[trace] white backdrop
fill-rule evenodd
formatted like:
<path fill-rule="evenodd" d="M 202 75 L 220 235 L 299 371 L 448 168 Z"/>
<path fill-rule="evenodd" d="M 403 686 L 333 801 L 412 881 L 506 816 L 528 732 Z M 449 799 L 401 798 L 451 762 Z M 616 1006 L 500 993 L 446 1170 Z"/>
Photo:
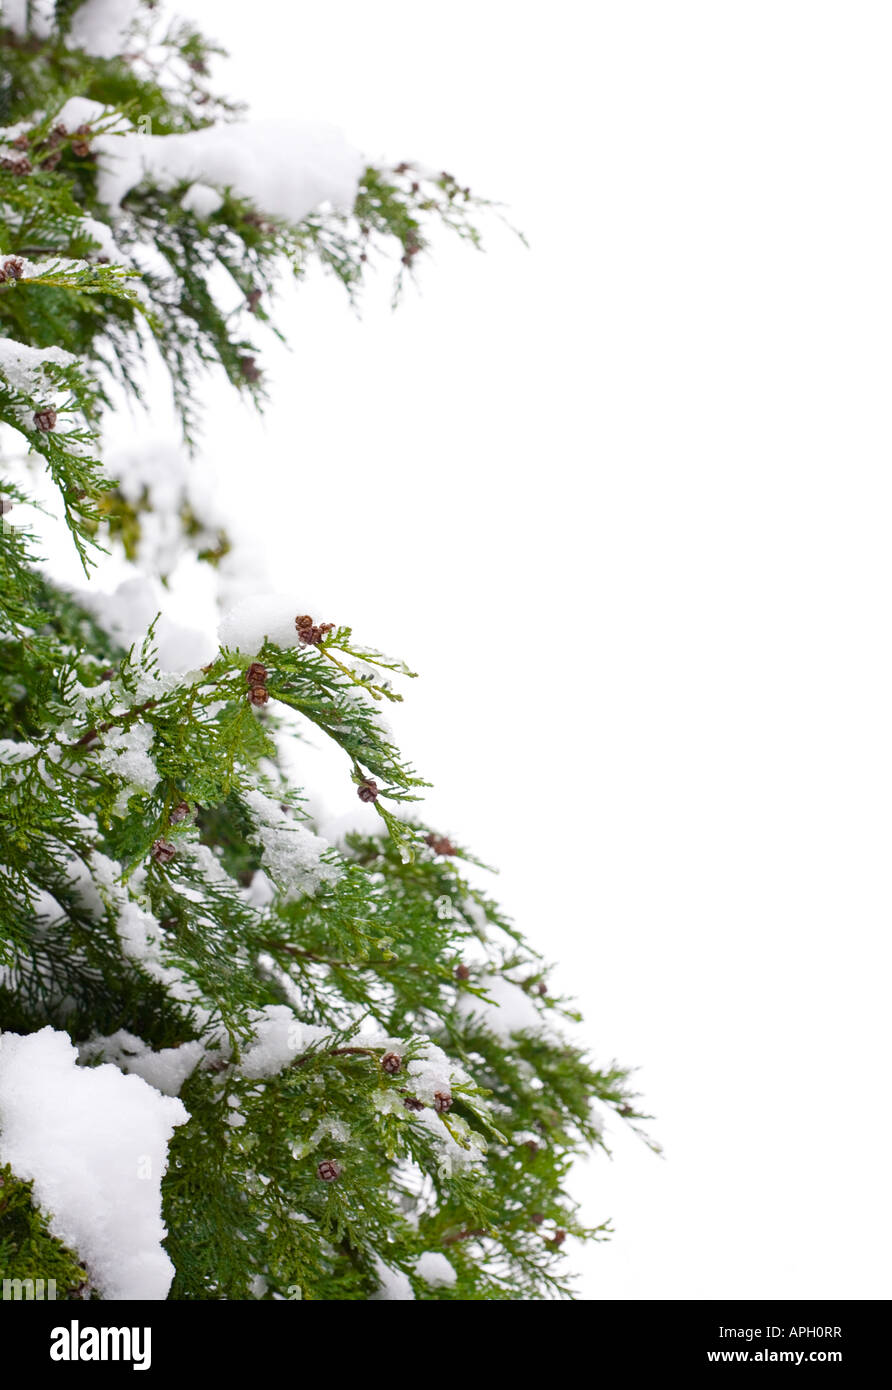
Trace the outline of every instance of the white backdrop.
<path fill-rule="evenodd" d="M 394 317 L 382 282 L 357 323 L 333 282 L 314 280 L 284 298 L 279 316 L 293 349 L 268 354 L 273 400 L 264 425 L 211 391 L 206 447 L 282 584 L 323 596 L 327 618 L 351 621 L 364 639 L 406 656 L 422 674 L 394 721 L 402 743 L 436 785 L 428 814 L 502 869 L 498 893 L 535 942 L 562 964 L 556 982 L 582 999 L 592 1049 L 637 1065 L 665 1160 L 616 1131 L 614 1163 L 602 1156 L 579 1169 L 578 1192 L 591 1222 L 614 1216 L 615 1242 L 575 1256 L 586 1298 L 888 1297 L 887 1259 L 890 724 L 889 384 L 892 379 L 889 10 L 884 4 L 781 1 L 527 4 L 512 0 L 317 5 L 180 3 L 234 54 L 216 78 L 260 113 L 333 119 L 372 157 L 419 158 L 504 201 L 532 243 L 529 253 L 494 223 L 486 257 L 444 242 Z"/>

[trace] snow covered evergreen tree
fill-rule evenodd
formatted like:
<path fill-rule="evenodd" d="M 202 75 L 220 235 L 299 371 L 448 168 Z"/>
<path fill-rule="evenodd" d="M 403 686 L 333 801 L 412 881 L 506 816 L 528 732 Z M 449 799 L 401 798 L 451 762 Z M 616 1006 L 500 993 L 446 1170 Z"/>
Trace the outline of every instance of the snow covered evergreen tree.
<path fill-rule="evenodd" d="M 640 1119 L 625 1070 L 594 1065 L 571 1038 L 573 1009 L 548 993 L 546 965 L 484 892 L 471 855 L 415 813 L 422 781 L 401 756 L 382 713 L 412 673 L 294 594 L 257 593 L 238 549 L 194 481 L 199 373 L 222 370 L 236 392 L 263 404 L 260 345 L 277 276 L 319 260 L 355 295 L 368 268 L 395 250 L 396 279 L 413 270 L 439 223 L 476 242 L 477 200 L 450 175 L 407 164 L 371 168 L 332 131 L 253 124 L 208 86 L 212 47 L 186 23 L 167 22 L 150 0 L 3 0 L 0 84 L 0 1070 L 0 1278 L 55 1279 L 58 1297 L 213 1299 L 531 1299 L 568 1293 L 565 1237 L 600 1238 L 608 1228 L 584 1229 L 566 1187 L 573 1155 L 601 1144 L 604 1114 Z M 222 610 L 217 656 L 196 670 L 153 616 L 151 580 L 169 577 L 186 551 L 215 568 Z M 184 428 L 183 454 L 105 457 L 102 419 L 142 393 L 146 362 L 161 357 Z M 308 727 L 340 748 L 360 819 L 330 840 L 309 817 L 293 772 Z M 51 495 L 88 577 L 77 590 L 52 579 L 27 505 Z M 103 550 L 125 555 L 134 575 L 113 597 L 91 591 L 88 575 Z"/>

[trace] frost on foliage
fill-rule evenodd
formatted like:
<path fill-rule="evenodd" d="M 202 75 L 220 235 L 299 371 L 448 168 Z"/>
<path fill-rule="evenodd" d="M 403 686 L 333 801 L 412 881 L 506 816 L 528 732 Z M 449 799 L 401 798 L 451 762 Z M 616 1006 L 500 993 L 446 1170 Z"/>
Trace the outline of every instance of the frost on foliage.
<path fill-rule="evenodd" d="M 109 772 L 122 779 L 125 784 L 114 806 L 114 814 L 123 815 L 131 797 L 139 792 L 150 793 L 160 780 L 150 752 L 154 737 L 154 731 L 150 724 L 136 723 L 127 729 L 109 731 L 103 735 L 103 747 L 97 755 L 98 762 Z"/>
<path fill-rule="evenodd" d="M 308 125 L 289 119 L 269 119 L 216 125 L 184 133 L 158 136 L 133 132 L 97 135 L 91 145 L 99 160 L 98 197 L 114 211 L 131 190 L 146 180 L 165 190 L 186 182 L 231 190 L 238 196 L 249 200 L 267 214 L 297 224 L 322 203 L 346 210 L 352 206 L 366 161 L 335 128 L 319 124 Z"/>
<path fill-rule="evenodd" d="M 178 1046 L 154 1051 L 140 1038 L 122 1029 L 111 1035 L 95 1037 L 88 1042 L 77 1045 L 79 1059 L 83 1064 L 99 1059 L 117 1066 L 121 1071 L 139 1076 L 158 1091 L 170 1096 L 178 1095 L 183 1083 L 201 1061 L 205 1050 L 200 1041 L 187 1041 Z"/>
<path fill-rule="evenodd" d="M 121 884 L 121 866 L 95 849 L 90 856 L 90 867 L 99 897 L 115 923 L 123 954 L 166 987 L 171 997 L 182 1004 L 193 1004 L 200 992 L 178 967 L 167 965 L 163 958 L 162 945 L 164 933 L 160 923 L 152 913 L 131 898 Z M 135 875 L 130 879 L 134 889 L 138 887 L 139 879 Z"/>
<path fill-rule="evenodd" d="M 455 1269 L 446 1257 L 438 1252 L 426 1251 L 415 1261 L 414 1268 L 416 1275 L 431 1287 L 450 1287 L 455 1285 L 457 1277 Z"/>
<path fill-rule="evenodd" d="M 324 883 L 332 883 L 340 877 L 341 871 L 337 865 L 323 860 L 322 855 L 332 847 L 327 842 L 285 813 L 276 802 L 258 789 L 246 791 L 243 798 L 256 828 L 252 839 L 261 847 L 263 868 L 280 889 L 286 902 L 307 894 L 311 895 Z"/>
<path fill-rule="evenodd" d="M 369 1301 L 413 1301 L 415 1297 L 411 1284 L 407 1275 L 386 1265 L 377 1254 L 374 1258 L 375 1271 L 379 1281 L 378 1291 L 371 1295 Z"/>
<path fill-rule="evenodd" d="M 321 1120 L 314 1130 L 306 1139 L 293 1141 L 290 1146 L 290 1152 L 293 1159 L 299 1161 L 318 1148 L 324 1141 L 331 1140 L 340 1145 L 350 1144 L 351 1136 L 350 1126 L 335 1116 L 327 1116 Z"/>
<path fill-rule="evenodd" d="M 175 1128 L 190 1118 L 180 1100 L 160 1094 L 138 1076 L 125 1076 L 116 1066 L 78 1067 L 76 1050 L 67 1035 L 47 1027 L 32 1035 L 0 1034 L 0 1157 L 21 1180 L 32 1180 L 35 1201 L 48 1214 L 50 1231 L 84 1260 L 93 1282 L 105 1299 L 165 1299 L 175 1270 L 161 1243 L 166 1234 L 161 1209 L 161 1179 L 167 1167 L 167 1147 Z"/>
<path fill-rule="evenodd" d="M 53 366 L 66 367 L 77 361 L 74 355 L 57 347 L 35 348 L 8 338 L 0 338 L 0 386 L 4 379 L 13 390 L 29 397 L 42 399 L 54 389 L 48 368 Z"/>
<path fill-rule="evenodd" d="M 120 909 L 116 925 L 124 954 L 141 965 L 145 971 L 166 986 L 173 997 L 184 1003 L 196 997 L 197 989 L 187 981 L 183 973 L 179 968 L 166 965 L 162 959 L 161 944 L 163 934 L 160 924 L 152 914 L 135 902 L 127 900 Z"/>
<path fill-rule="evenodd" d="M 447 1121 L 432 1108 L 426 1108 L 411 1114 L 412 1121 L 428 1128 L 439 1155 L 440 1164 L 449 1172 L 467 1171 L 479 1166 L 483 1161 L 486 1150 L 486 1140 L 461 1117 L 451 1113 Z M 433 1107 L 437 1093 L 451 1094 L 456 1087 L 472 1085 L 472 1079 L 466 1071 L 446 1055 L 443 1050 L 426 1039 L 422 1039 L 418 1055 L 407 1063 L 406 1072 L 411 1092 L 429 1107 Z M 488 1115 L 490 1107 L 478 1099 L 474 1102 L 481 1114 Z"/>
<path fill-rule="evenodd" d="M 326 1036 L 327 1030 L 316 1025 L 301 1023 L 287 1005 L 270 1005 L 254 1015 L 254 1038 L 242 1055 L 239 1069 L 244 1076 L 251 1078 L 271 1077 L 279 1073 L 314 1042 Z"/>

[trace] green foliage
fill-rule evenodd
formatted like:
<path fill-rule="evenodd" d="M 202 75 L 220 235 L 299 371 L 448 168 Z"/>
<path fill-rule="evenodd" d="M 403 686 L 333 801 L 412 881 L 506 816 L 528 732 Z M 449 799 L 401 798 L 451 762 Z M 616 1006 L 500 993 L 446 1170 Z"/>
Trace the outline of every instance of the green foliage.
<path fill-rule="evenodd" d="M 174 676 L 158 669 L 153 633 L 126 651 L 95 617 L 91 600 L 47 579 L 31 534 L 8 523 L 29 495 L 23 482 L 8 481 L 0 556 L 0 1029 L 29 1034 L 48 1025 L 87 1045 L 82 1064 L 128 1066 L 119 1038 L 155 1054 L 197 1045 L 197 1059 L 180 1090 L 190 1120 L 175 1132 L 162 1191 L 175 1298 L 365 1299 L 399 1275 L 421 1299 L 533 1298 L 568 1294 L 563 1238 L 603 1239 L 609 1227 L 585 1228 L 566 1187 L 572 1158 L 602 1143 L 602 1114 L 641 1120 L 625 1069 L 596 1067 L 572 1039 L 573 1006 L 548 993 L 546 966 L 480 887 L 480 867 L 470 854 L 406 813 L 426 784 L 400 754 L 381 712 L 398 701 L 409 668 L 357 643 L 346 625 L 248 651 L 223 648 L 205 669 Z M 108 126 L 148 116 L 157 135 L 187 131 L 238 112 L 211 95 L 205 78 L 213 50 L 187 25 L 160 29 L 149 9 L 126 56 L 97 60 L 65 46 L 75 2 L 58 6 L 59 30 L 40 40 L 2 32 L 7 63 L 0 89 L 0 120 L 17 131 L 11 165 L 0 169 L 0 284 L 0 467 L 27 450 L 44 467 L 85 568 L 101 545 L 138 559 L 150 494 L 129 500 L 102 469 L 101 420 L 122 392 L 138 398 L 144 356 L 157 349 L 168 370 L 188 442 L 197 437 L 196 374 L 221 369 L 236 389 L 262 404 L 261 340 L 282 269 L 301 275 L 315 259 L 355 296 L 368 269 L 388 246 L 398 248 L 396 293 L 441 224 L 478 245 L 468 214 L 482 205 L 448 173 L 424 175 L 408 164 L 365 170 L 350 214 L 316 213 L 291 226 L 223 187 L 220 208 L 204 219 L 181 207 L 183 188 L 134 187 L 115 216 L 98 201 L 93 131 L 60 132 L 57 115 L 70 95 L 85 95 L 109 108 Z M 341 750 L 344 782 L 359 792 L 368 827 L 338 848 L 320 842 L 284 767 L 281 748 L 311 728 Z M 0 1194 L 0 1274 L 38 1271 L 71 1292 L 93 1276 L 51 1238 L 26 1185 L 6 1169 Z M 230 546 L 184 503 L 179 521 L 202 555 L 215 563 Z M 456 1282 L 428 1283 L 415 1266 L 424 1252 L 447 1256 Z M 523 1005 L 521 1021 L 506 1030 L 495 1004 L 506 995 Z M 113 233 L 121 263 L 107 261 L 98 223 Z M 228 308 L 217 293 L 222 271 L 238 302 Z"/>
<path fill-rule="evenodd" d="M 46 1216 L 31 1202 L 31 1184 L 19 1180 L 7 1165 L 0 1165 L 0 1275 L 3 1280 L 43 1280 L 45 1298 L 50 1287 L 48 1281 L 54 1281 L 56 1299 L 77 1298 L 88 1281 L 87 1273 L 69 1250 L 48 1232 Z"/>

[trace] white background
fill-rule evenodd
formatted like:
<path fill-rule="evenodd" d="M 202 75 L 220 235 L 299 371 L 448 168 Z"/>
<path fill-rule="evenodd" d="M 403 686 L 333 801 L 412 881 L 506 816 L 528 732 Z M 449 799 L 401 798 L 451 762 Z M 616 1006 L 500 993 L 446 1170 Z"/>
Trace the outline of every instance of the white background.
<path fill-rule="evenodd" d="M 278 581 L 324 596 L 325 617 L 352 622 L 363 639 L 406 656 L 422 674 L 394 721 L 402 744 L 436 785 L 428 816 L 501 867 L 500 899 L 559 967 L 556 984 L 581 998 L 594 1053 L 636 1064 L 664 1160 L 617 1131 L 613 1163 L 601 1156 L 579 1170 L 577 1186 L 587 1219 L 615 1218 L 615 1241 L 574 1255 L 586 1298 L 887 1297 L 889 1240 L 887 1032 L 892 691 L 889 655 L 890 538 L 889 416 L 892 346 L 889 53 L 892 21 L 887 5 L 864 3 L 597 3 L 303 4 L 181 4 L 234 53 L 216 79 L 260 113 L 332 119 L 373 158 L 418 158 L 505 202 L 532 244 L 528 253 L 494 221 L 485 257 L 444 241 L 394 317 L 382 282 L 357 322 L 333 282 L 314 280 L 283 298 L 279 318 L 293 349 L 267 355 L 273 402 L 263 425 L 221 395 L 207 423 L 206 452 L 230 483 Z"/>

